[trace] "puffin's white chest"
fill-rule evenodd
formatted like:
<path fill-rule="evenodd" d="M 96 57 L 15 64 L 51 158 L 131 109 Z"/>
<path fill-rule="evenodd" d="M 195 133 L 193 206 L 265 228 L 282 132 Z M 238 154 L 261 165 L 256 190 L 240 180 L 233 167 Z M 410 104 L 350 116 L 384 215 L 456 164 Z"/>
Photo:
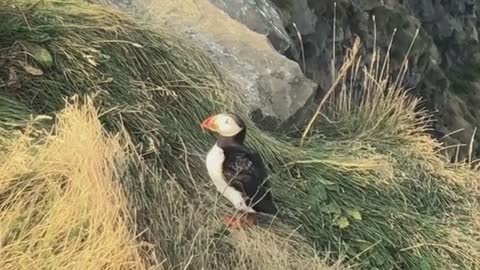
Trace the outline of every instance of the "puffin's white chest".
<path fill-rule="evenodd" d="M 212 148 L 207 155 L 206 160 L 206 165 L 209 176 L 219 192 L 234 205 L 237 209 L 242 210 L 248 212 L 255 212 L 252 208 L 248 207 L 246 203 L 242 194 L 238 191 L 229 185 L 225 180 L 223 173 L 223 163 L 225 159 L 225 155 L 223 150 L 215 144 Z"/>
<path fill-rule="evenodd" d="M 206 165 L 208 173 L 211 179 L 219 192 L 224 192 L 228 186 L 224 178 L 223 173 L 223 163 L 225 156 L 223 150 L 215 144 L 212 148 L 208 153 L 206 159 Z"/>

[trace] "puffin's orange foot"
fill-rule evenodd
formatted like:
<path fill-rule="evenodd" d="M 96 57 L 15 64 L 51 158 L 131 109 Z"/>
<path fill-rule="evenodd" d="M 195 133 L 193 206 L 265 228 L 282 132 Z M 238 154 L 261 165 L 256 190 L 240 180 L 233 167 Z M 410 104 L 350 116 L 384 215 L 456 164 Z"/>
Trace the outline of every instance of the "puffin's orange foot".
<path fill-rule="evenodd" d="M 240 223 L 240 219 L 234 216 L 225 216 L 223 222 L 224 220 L 224 224 L 229 228 L 238 229 L 236 230 L 240 229 L 241 225 Z"/>
<path fill-rule="evenodd" d="M 238 230 L 239 229 L 244 225 L 248 226 L 252 226 L 256 225 L 256 214 L 252 214 L 248 213 L 250 214 L 246 214 L 246 216 L 239 217 L 233 216 L 228 216 L 224 217 L 224 222 L 227 227 Z"/>

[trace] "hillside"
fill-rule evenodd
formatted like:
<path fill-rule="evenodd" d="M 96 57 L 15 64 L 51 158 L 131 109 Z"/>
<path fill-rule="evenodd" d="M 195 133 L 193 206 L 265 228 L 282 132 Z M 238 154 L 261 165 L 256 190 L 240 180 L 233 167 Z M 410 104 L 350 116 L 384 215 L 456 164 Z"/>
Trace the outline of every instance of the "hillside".
<path fill-rule="evenodd" d="M 439 153 L 443 145 L 426 134 L 429 112 L 416 110 L 420 100 L 409 95 L 401 83 L 405 70 L 390 78 L 388 59 L 376 51 L 366 67 L 359 61 L 361 42 L 352 43 L 337 73 L 337 80 L 317 113 L 310 115 L 310 125 L 302 127 L 304 138 L 294 138 L 257 128 L 249 118 L 234 77 L 225 71 L 200 48 L 180 35 L 172 27 L 151 27 L 114 8 L 77 1 L 23 1 L 0 1 L 0 269 L 372 269 L 476 269 L 480 267 L 479 170 L 472 157 L 463 163 L 450 163 Z M 214 189 L 204 169 L 204 156 L 215 140 L 200 130 L 199 125 L 206 116 L 228 109 L 238 111 L 248 123 L 248 143 L 257 149 L 268 163 L 274 196 L 283 213 L 271 223 L 245 230 L 228 232 L 222 225 L 222 217 L 234 210 Z"/>

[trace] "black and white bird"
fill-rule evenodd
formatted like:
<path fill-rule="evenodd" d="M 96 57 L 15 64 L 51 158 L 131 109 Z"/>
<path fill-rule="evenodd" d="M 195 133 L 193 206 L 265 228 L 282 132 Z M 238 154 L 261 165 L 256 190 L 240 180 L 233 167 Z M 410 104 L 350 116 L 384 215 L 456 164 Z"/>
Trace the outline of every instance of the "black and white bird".
<path fill-rule="evenodd" d="M 225 221 L 229 227 L 238 227 L 244 221 L 250 224 L 256 224 L 256 213 L 261 212 L 273 215 L 277 213 L 277 209 L 273 202 L 267 179 L 267 173 L 264 164 L 259 154 L 246 146 L 244 143 L 246 135 L 246 126 L 244 122 L 238 115 L 230 113 L 220 113 L 207 118 L 202 122 L 201 127 L 214 133 L 217 137 L 217 141 L 208 153 L 206 159 L 206 168 L 211 179 L 219 192 L 232 203 L 235 208 L 241 212 L 246 213 L 246 219 L 244 220 L 233 217 L 226 217 Z"/>

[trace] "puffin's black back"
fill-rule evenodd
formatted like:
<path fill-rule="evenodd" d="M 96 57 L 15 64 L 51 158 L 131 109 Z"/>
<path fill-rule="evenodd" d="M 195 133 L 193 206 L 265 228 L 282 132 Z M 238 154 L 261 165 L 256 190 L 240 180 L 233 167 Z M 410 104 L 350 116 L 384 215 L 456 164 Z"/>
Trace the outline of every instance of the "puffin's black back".
<path fill-rule="evenodd" d="M 223 145 L 218 145 L 223 149 L 225 157 L 223 164 L 223 173 L 226 181 L 237 190 L 241 192 L 247 197 L 246 201 L 255 211 L 268 213 L 271 214 L 277 214 L 277 209 L 272 200 L 272 196 L 269 190 L 269 186 L 266 180 L 267 175 L 265 167 L 259 154 L 252 151 L 242 144 L 234 143 Z"/>

